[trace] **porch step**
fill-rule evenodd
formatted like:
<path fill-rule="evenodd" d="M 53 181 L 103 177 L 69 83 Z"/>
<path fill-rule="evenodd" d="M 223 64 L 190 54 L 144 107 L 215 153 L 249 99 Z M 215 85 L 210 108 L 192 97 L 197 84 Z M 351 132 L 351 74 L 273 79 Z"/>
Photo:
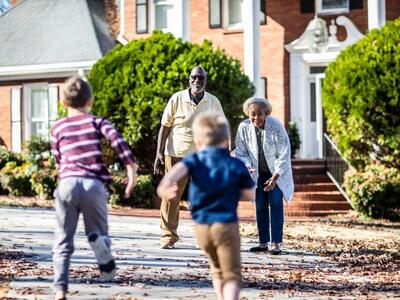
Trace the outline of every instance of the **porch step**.
<path fill-rule="evenodd" d="M 295 211 L 321 211 L 338 210 L 345 211 L 351 208 L 349 204 L 345 201 L 294 201 L 285 207 L 286 212 Z"/>
<path fill-rule="evenodd" d="M 295 192 L 291 203 L 299 201 L 316 201 L 320 202 L 331 201 L 343 201 L 347 203 L 345 199 L 341 193 L 337 191 L 315 191 L 311 192 Z"/>
<path fill-rule="evenodd" d="M 323 159 L 292 159 L 291 162 L 292 166 L 303 165 L 321 165 L 325 166 L 326 161 Z"/>
<path fill-rule="evenodd" d="M 347 213 L 351 208 L 349 204 L 331 181 L 326 174 L 325 164 L 325 160 L 321 159 L 311 160 L 305 160 L 293 159 L 292 164 L 295 186 L 294 198 L 288 206 L 286 203 L 284 209 L 286 217 L 308 218 L 319 217 L 323 217 L 334 214 L 340 214 Z M 239 202 L 238 213 L 241 220 L 255 220 L 256 211 L 255 204 L 248 202 Z"/>
<path fill-rule="evenodd" d="M 295 187 L 295 192 L 306 192 L 325 191 L 337 191 L 337 187 L 332 183 L 324 182 L 320 182 L 322 183 L 316 183 L 300 184 L 296 184 Z"/>
<path fill-rule="evenodd" d="M 305 184 L 324 183 L 332 183 L 328 176 L 327 175 L 317 174 L 303 174 L 301 175 L 295 175 L 293 176 L 295 185 L 300 184 Z"/>
<path fill-rule="evenodd" d="M 296 165 L 292 166 L 293 174 L 296 175 L 308 175 L 306 174 L 315 175 L 325 175 L 326 173 L 325 169 L 326 170 L 324 165 L 320 165 L 316 164 L 318 165 Z"/>

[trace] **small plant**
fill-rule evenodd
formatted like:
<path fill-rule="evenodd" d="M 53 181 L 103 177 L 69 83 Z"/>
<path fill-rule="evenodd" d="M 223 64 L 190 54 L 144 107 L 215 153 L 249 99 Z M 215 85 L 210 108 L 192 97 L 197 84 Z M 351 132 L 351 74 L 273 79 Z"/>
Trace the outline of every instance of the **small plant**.
<path fill-rule="evenodd" d="M 26 153 L 27 162 L 29 163 L 29 168 L 27 168 L 26 172 L 29 177 L 32 188 L 36 195 L 43 199 L 52 199 L 57 183 L 57 173 L 55 160 L 50 150 L 50 143 L 41 137 L 34 137 L 24 145 L 24 150 Z"/>
<path fill-rule="evenodd" d="M 34 194 L 30 181 L 30 177 L 26 171 L 30 166 L 30 164 L 26 162 L 20 165 L 15 161 L 10 161 L 3 167 L 0 173 L 0 178 L 1 184 L 8 192 L 10 194 L 14 196 L 33 196 Z"/>
<path fill-rule="evenodd" d="M 291 151 L 291 158 L 294 158 L 297 151 L 298 150 L 300 149 L 301 142 L 298 129 L 296 123 L 292 121 L 290 121 L 289 124 L 288 132 L 288 136 L 290 141 Z"/>
<path fill-rule="evenodd" d="M 137 184 L 134 189 L 130 198 L 128 199 L 124 199 L 124 192 L 126 187 L 127 179 L 125 173 L 120 171 L 112 171 L 112 182 L 109 186 L 110 195 L 109 202 L 112 205 L 120 205 L 143 208 L 152 208 L 152 199 L 155 194 L 155 189 L 152 180 L 151 175 L 139 175 L 137 179 Z"/>
<path fill-rule="evenodd" d="M 382 165 L 368 165 L 364 172 L 358 172 L 354 169 L 346 172 L 344 185 L 345 189 L 349 196 L 354 208 L 364 216 L 372 218 L 383 218 L 395 221 L 400 220 L 400 200 L 398 195 L 400 194 L 400 171 L 395 168 L 388 168 Z"/>

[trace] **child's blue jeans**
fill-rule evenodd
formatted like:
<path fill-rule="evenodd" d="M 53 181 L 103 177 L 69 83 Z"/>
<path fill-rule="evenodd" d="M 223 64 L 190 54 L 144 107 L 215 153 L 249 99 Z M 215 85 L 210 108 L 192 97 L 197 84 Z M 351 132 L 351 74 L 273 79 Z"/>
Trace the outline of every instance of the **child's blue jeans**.
<path fill-rule="evenodd" d="M 264 183 L 268 179 L 266 176 L 260 175 L 258 179 L 256 193 L 256 215 L 259 239 L 260 244 L 264 244 L 269 242 L 276 243 L 282 243 L 284 217 L 283 204 L 283 195 L 277 184 L 274 189 L 268 192 L 264 192 Z"/>

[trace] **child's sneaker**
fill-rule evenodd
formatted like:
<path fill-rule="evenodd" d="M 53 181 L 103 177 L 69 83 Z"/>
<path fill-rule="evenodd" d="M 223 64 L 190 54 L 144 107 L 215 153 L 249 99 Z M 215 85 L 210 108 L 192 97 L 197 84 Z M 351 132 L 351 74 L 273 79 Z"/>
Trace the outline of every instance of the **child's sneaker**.
<path fill-rule="evenodd" d="M 106 242 L 103 236 L 99 236 L 97 233 L 93 233 L 88 236 L 89 243 L 95 254 L 99 267 L 102 276 L 105 280 L 109 281 L 113 279 L 115 275 L 116 271 L 116 266 L 110 250 L 106 243 Z"/>

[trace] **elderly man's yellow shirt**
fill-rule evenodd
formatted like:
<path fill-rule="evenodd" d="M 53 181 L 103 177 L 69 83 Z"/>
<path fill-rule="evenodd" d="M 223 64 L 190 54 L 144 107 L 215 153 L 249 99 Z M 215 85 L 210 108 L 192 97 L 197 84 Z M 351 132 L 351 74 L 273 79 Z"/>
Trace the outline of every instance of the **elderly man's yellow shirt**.
<path fill-rule="evenodd" d="M 196 151 L 195 145 L 193 140 L 192 123 L 196 115 L 203 112 L 210 112 L 219 113 L 224 116 L 221 104 L 217 98 L 209 93 L 205 92 L 203 99 L 197 105 L 190 99 L 189 89 L 187 89 L 176 93 L 171 97 L 166 106 L 162 117 L 161 124 L 167 127 L 170 127 L 170 132 L 167 138 L 164 154 L 175 157 L 184 157 L 193 152 Z"/>

